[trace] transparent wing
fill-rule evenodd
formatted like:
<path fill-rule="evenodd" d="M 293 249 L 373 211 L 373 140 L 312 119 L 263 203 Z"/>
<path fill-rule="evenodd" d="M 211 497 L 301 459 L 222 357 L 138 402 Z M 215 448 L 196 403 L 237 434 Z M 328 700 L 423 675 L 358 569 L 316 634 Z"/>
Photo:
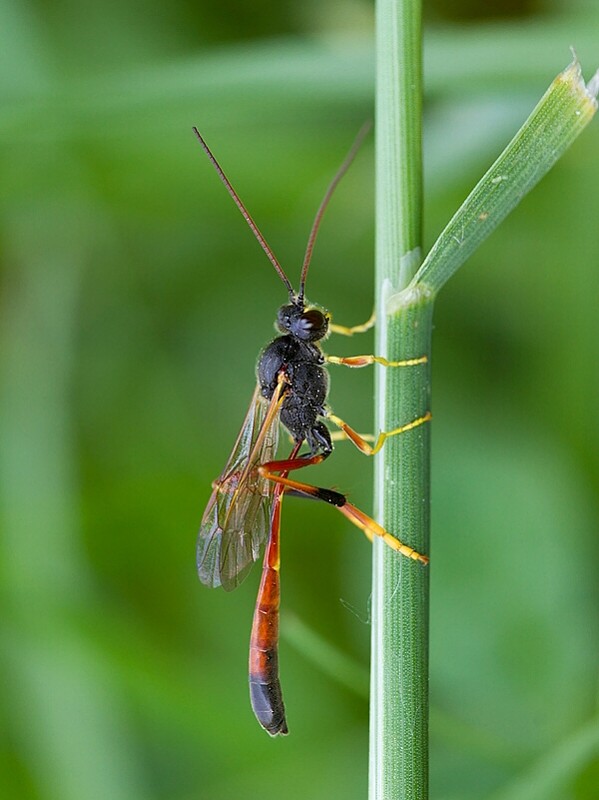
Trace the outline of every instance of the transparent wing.
<path fill-rule="evenodd" d="M 197 563 L 200 580 L 208 586 L 216 587 L 221 585 L 227 590 L 232 590 L 241 583 L 260 554 L 261 547 L 268 537 L 272 508 L 274 484 L 260 476 L 257 468 L 261 464 L 274 459 L 278 442 L 280 404 L 282 400 L 281 384 L 270 402 L 263 399 L 256 388 L 249 409 L 234 447 L 223 472 L 214 484 L 214 489 L 205 511 L 200 528 L 197 549 Z"/>

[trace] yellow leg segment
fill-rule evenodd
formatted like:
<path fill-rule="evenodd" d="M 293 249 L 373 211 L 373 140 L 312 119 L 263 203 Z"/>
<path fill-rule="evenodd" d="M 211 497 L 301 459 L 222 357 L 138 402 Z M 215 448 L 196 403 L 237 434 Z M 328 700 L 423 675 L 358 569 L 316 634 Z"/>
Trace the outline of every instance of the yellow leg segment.
<path fill-rule="evenodd" d="M 342 430 L 330 432 L 332 442 L 349 441 L 348 437 Z M 371 442 L 375 442 L 375 436 L 372 434 L 358 434 L 363 441 Z"/>
<path fill-rule="evenodd" d="M 329 324 L 329 332 L 340 334 L 340 335 L 351 336 L 358 333 L 366 332 L 374 326 L 376 319 L 376 314 L 374 309 L 369 319 L 364 323 L 351 327 L 343 326 L 332 323 Z"/>
<path fill-rule="evenodd" d="M 340 429 L 355 445 L 365 455 L 372 456 L 379 452 L 388 438 L 407 432 L 431 420 L 432 416 L 431 412 L 427 412 L 426 414 L 406 424 L 387 432 L 380 432 L 377 437 L 374 445 L 370 445 L 364 438 L 341 419 L 333 414 L 328 414 L 328 419 L 340 428 Z"/>
<path fill-rule="evenodd" d="M 351 522 L 363 531 L 368 538 L 372 541 L 375 535 L 381 539 L 390 547 L 397 552 L 406 557 L 419 562 L 425 565 L 429 564 L 429 558 L 400 541 L 393 536 L 374 520 L 350 503 L 347 503 L 343 506 L 338 508 Z"/>
<path fill-rule="evenodd" d="M 372 355 L 360 355 L 358 356 L 343 357 L 331 356 L 326 356 L 327 363 L 339 365 L 344 365 L 353 368 L 359 368 L 371 365 L 375 363 L 387 367 L 403 367 L 414 366 L 427 363 L 428 360 L 426 356 L 398 361 L 389 361 L 383 357 Z"/>

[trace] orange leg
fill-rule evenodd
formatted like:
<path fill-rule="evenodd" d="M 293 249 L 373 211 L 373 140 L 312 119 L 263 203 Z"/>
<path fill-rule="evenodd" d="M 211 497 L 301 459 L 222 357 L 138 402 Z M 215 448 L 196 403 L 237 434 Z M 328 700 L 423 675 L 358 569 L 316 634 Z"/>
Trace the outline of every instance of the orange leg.
<path fill-rule="evenodd" d="M 380 432 L 373 446 L 364 437 L 358 433 L 340 418 L 333 414 L 328 414 L 327 418 L 332 422 L 339 427 L 346 437 L 350 439 L 360 451 L 366 455 L 371 456 L 379 452 L 386 440 L 392 436 L 398 435 L 411 430 L 431 420 L 432 416 L 431 412 L 427 412 L 424 415 L 406 424 L 387 432 Z"/>
<path fill-rule="evenodd" d="M 342 513 L 355 525 L 363 531 L 368 538 L 372 541 L 374 535 L 378 536 L 390 547 L 404 556 L 420 562 L 427 566 L 429 562 L 429 557 L 421 554 L 407 545 L 401 542 L 386 530 L 373 519 L 356 507 L 348 503 L 338 509 Z"/>
<path fill-rule="evenodd" d="M 287 472 L 322 463 L 330 454 L 320 454 L 298 458 L 292 453 L 291 457 L 285 460 L 271 461 L 262 464 L 258 469 L 265 470 L 270 473 L 275 472 Z M 300 447 L 296 445 L 294 452 L 295 454 Z"/>
<path fill-rule="evenodd" d="M 329 413 L 328 417 L 343 433 L 349 439 L 366 455 L 373 455 L 379 452 L 387 438 L 406 432 L 430 420 L 432 414 L 428 412 L 423 416 L 411 422 L 387 432 L 380 432 L 376 438 L 373 446 L 368 443 L 368 439 L 375 438 L 368 435 L 362 435 L 358 433 L 337 416 Z M 417 358 L 394 361 L 390 361 L 383 357 L 368 354 L 348 357 L 325 356 L 327 363 L 347 366 L 353 368 L 359 368 L 374 364 L 379 364 L 386 367 L 406 367 L 419 365 L 427 363 L 428 359 L 426 355 Z"/>
<path fill-rule="evenodd" d="M 390 361 L 380 356 L 370 355 L 361 355 L 357 356 L 344 357 L 330 356 L 325 356 L 327 363 L 339 365 L 344 365 L 353 368 L 359 368 L 371 365 L 376 363 L 386 367 L 403 367 L 414 366 L 427 363 L 428 359 L 427 356 L 420 357 L 398 361 Z"/>
<path fill-rule="evenodd" d="M 292 466 L 293 460 L 285 462 L 270 462 L 260 466 L 258 471 L 262 477 L 272 481 L 288 490 L 308 497 L 325 501 L 334 506 L 342 513 L 355 525 L 362 530 L 371 541 L 375 535 L 380 538 L 390 547 L 404 556 L 420 562 L 425 565 L 429 563 L 428 557 L 419 553 L 397 539 L 374 520 L 347 501 L 344 495 L 336 491 L 299 482 L 291 479 L 284 475 L 275 475 L 272 471 L 273 465 L 281 469 L 281 464 L 286 464 L 285 471 L 309 465 L 305 462 L 319 463 L 313 459 L 322 459 L 319 455 L 308 459 L 295 459 L 296 466 Z"/>

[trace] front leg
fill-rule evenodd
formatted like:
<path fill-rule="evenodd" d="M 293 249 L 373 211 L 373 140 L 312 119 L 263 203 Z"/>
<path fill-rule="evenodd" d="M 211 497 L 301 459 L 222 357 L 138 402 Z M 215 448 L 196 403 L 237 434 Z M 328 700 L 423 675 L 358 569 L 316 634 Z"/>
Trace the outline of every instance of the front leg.
<path fill-rule="evenodd" d="M 374 309 L 369 319 L 364 323 L 353 326 L 344 326 L 333 323 L 329 323 L 329 332 L 348 336 L 352 336 L 355 334 L 365 332 L 369 330 L 374 326 L 376 319 L 376 313 Z"/>

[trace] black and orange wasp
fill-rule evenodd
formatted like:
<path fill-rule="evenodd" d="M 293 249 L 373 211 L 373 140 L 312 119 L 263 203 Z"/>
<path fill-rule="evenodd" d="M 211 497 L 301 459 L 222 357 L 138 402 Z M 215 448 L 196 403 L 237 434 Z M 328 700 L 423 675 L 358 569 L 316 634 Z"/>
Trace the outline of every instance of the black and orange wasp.
<path fill-rule="evenodd" d="M 375 535 L 400 554 L 426 565 L 429 559 L 403 543 L 351 503 L 339 492 L 290 479 L 289 472 L 321 463 L 333 450 L 332 437 L 326 423 L 332 423 L 367 456 L 378 452 L 387 438 L 413 429 L 430 420 L 430 412 L 389 432 L 380 432 L 373 445 L 327 408 L 328 379 L 325 364 L 361 367 L 376 363 L 388 367 L 416 367 L 427 362 L 425 356 L 402 361 L 390 361 L 374 355 L 343 357 L 324 355 L 319 343 L 332 332 L 350 335 L 367 330 L 374 324 L 374 313 L 368 323 L 350 328 L 331 324 L 328 312 L 307 303 L 305 296 L 306 278 L 319 225 L 334 190 L 354 158 L 367 129 L 361 131 L 326 192 L 315 217 L 303 261 L 298 292 L 294 290 L 290 280 L 198 130 L 192 129 L 229 193 L 287 289 L 290 301 L 278 310 L 276 325 L 281 334 L 268 344 L 258 359 L 257 384 L 245 420 L 224 470 L 216 480 L 201 522 L 197 548 L 197 564 L 200 581 L 209 586 L 233 590 L 243 581 L 266 543 L 261 579 L 250 638 L 249 677 L 251 704 L 259 722 L 271 736 L 288 733 L 278 667 L 278 640 L 280 593 L 280 519 L 282 498 L 285 493 L 322 500 L 335 507 L 372 540 Z M 288 459 L 276 460 L 280 426 L 285 426 L 294 443 Z M 304 441 L 310 449 L 304 454 L 298 453 Z"/>

